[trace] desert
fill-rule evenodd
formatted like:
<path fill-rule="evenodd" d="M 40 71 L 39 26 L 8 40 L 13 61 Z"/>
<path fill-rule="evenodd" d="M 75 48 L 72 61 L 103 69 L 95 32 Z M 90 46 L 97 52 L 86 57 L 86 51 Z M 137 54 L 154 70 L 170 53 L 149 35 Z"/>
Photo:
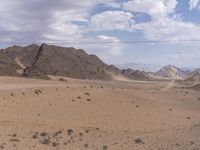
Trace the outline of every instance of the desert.
<path fill-rule="evenodd" d="M 0 0 L 0 150 L 200 150 L 200 0 L 64 0 Z"/>
<path fill-rule="evenodd" d="M 56 80 L 56 76 L 53 80 L 29 79 L 16 77 L 1 77 L 0 80 L 0 112 L 0 139 L 1 149 L 38 149 L 70 149 L 74 150 L 83 149 L 111 150 L 118 149 L 167 149 L 171 150 L 173 149 L 190 150 L 199 149 L 200 123 L 199 125 L 200 98 L 199 91 L 188 89 L 173 88 L 165 89 L 170 82 L 166 81 L 134 81 L 130 82 L 124 81 L 106 81 L 85 80 L 66 78 L 64 82 Z"/>

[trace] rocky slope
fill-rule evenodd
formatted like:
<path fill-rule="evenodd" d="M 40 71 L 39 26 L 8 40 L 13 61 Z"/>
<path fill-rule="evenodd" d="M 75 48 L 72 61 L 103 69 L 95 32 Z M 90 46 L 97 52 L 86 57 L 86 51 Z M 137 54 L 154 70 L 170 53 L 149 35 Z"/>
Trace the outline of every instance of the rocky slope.
<path fill-rule="evenodd" d="M 177 83 L 182 84 L 188 86 L 194 86 L 198 84 L 200 84 L 200 69 L 198 69 L 190 73 L 182 80 L 177 81 Z"/>
<path fill-rule="evenodd" d="M 129 78 L 135 80 L 149 80 L 152 78 L 148 75 L 149 74 L 143 71 L 136 70 L 130 69 L 125 69 L 121 71 L 123 75 L 124 74 L 125 75 Z"/>
<path fill-rule="evenodd" d="M 161 77 L 161 78 L 174 79 L 181 79 L 183 78 L 185 74 L 184 71 L 183 71 L 176 67 L 172 65 L 167 65 L 169 66 L 166 66 L 162 68 L 158 71 L 154 73 L 154 76 Z"/>
<path fill-rule="evenodd" d="M 84 50 L 80 49 L 68 48 L 50 45 L 43 44 L 40 46 L 34 44 L 25 47 L 15 46 L 4 49 L 0 51 L 0 74 L 3 75 L 18 76 L 22 76 L 40 78 L 48 78 L 48 75 L 61 76 L 74 78 L 85 79 L 94 79 L 111 80 L 113 76 L 123 76 L 117 68 L 113 66 L 110 66 L 102 62 L 97 56 L 93 55 L 88 55 Z"/>

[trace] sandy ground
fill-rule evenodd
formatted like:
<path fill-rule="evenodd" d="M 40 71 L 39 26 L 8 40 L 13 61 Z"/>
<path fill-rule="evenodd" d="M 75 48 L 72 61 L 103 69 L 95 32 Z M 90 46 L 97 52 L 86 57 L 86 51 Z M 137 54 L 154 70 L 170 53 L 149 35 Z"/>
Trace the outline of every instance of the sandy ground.
<path fill-rule="evenodd" d="M 109 82 L 69 79 L 65 82 L 3 77 L 0 77 L 0 149 L 13 150 L 94 150 L 200 150 L 200 92 L 196 91 L 172 88 L 173 81 L 169 82 Z"/>

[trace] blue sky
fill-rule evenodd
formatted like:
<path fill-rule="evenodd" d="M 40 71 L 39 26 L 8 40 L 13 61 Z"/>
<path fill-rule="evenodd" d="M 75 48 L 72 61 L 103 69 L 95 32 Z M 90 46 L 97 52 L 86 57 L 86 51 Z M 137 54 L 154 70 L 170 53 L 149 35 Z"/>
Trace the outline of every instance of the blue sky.
<path fill-rule="evenodd" d="M 86 50 L 89 53 L 93 53 L 97 55 L 107 63 L 111 64 L 119 64 L 131 62 L 156 64 L 163 65 L 173 64 L 182 67 L 200 67 L 200 42 L 181 42 L 181 40 L 200 40 L 200 0 L 84 0 L 80 1 L 68 0 L 22 0 L 18 1 L 14 0 L 0 0 L 0 36 L 2 48 L 15 44 L 20 45 L 27 45 L 33 43 L 59 43 L 63 46 L 72 46 Z M 147 41 L 157 41 L 155 40 L 169 41 L 162 43 L 119 43 L 125 41 L 138 41 L 136 40 Z M 93 42 L 97 44 L 79 44 L 83 42 Z"/>

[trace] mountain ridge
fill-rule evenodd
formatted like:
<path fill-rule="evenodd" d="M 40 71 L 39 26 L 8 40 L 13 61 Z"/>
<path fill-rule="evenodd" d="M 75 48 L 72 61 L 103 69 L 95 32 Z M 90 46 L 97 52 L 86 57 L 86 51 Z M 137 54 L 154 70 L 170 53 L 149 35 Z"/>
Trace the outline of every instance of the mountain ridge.
<path fill-rule="evenodd" d="M 39 78 L 48 79 L 50 75 L 55 76 L 83 79 L 106 80 L 142 80 L 170 79 L 183 79 L 188 73 L 187 71 L 183 71 L 177 67 L 172 65 L 165 66 L 156 72 L 147 72 L 135 69 L 127 68 L 129 69 L 120 69 L 113 65 L 109 65 L 103 62 L 100 58 L 93 54 L 88 54 L 82 49 L 76 49 L 72 47 L 64 47 L 53 45 L 42 44 L 41 45 L 32 44 L 24 47 L 15 45 L 4 49 L 0 49 L 0 75 L 9 76 L 17 76 L 33 78 Z"/>
<path fill-rule="evenodd" d="M 154 76 L 160 77 L 168 79 L 182 79 L 185 75 L 186 73 L 177 67 L 173 65 L 168 65 L 161 68 L 161 69 L 154 73 Z"/>
<path fill-rule="evenodd" d="M 19 76 L 39 78 L 48 78 L 48 75 L 62 76 L 83 79 L 92 79 L 111 80 L 113 76 L 124 76 L 119 69 L 111 65 L 107 65 L 102 61 L 95 55 L 91 54 L 91 55 L 87 54 L 84 50 L 80 49 L 76 49 L 71 47 L 68 48 L 59 46 L 43 44 L 39 46 L 35 44 L 31 44 L 31 45 L 23 47 L 19 46 L 14 46 L 4 49 L 0 51 L 0 58 L 2 58 L 0 62 L 0 70 L 1 75 Z"/>

